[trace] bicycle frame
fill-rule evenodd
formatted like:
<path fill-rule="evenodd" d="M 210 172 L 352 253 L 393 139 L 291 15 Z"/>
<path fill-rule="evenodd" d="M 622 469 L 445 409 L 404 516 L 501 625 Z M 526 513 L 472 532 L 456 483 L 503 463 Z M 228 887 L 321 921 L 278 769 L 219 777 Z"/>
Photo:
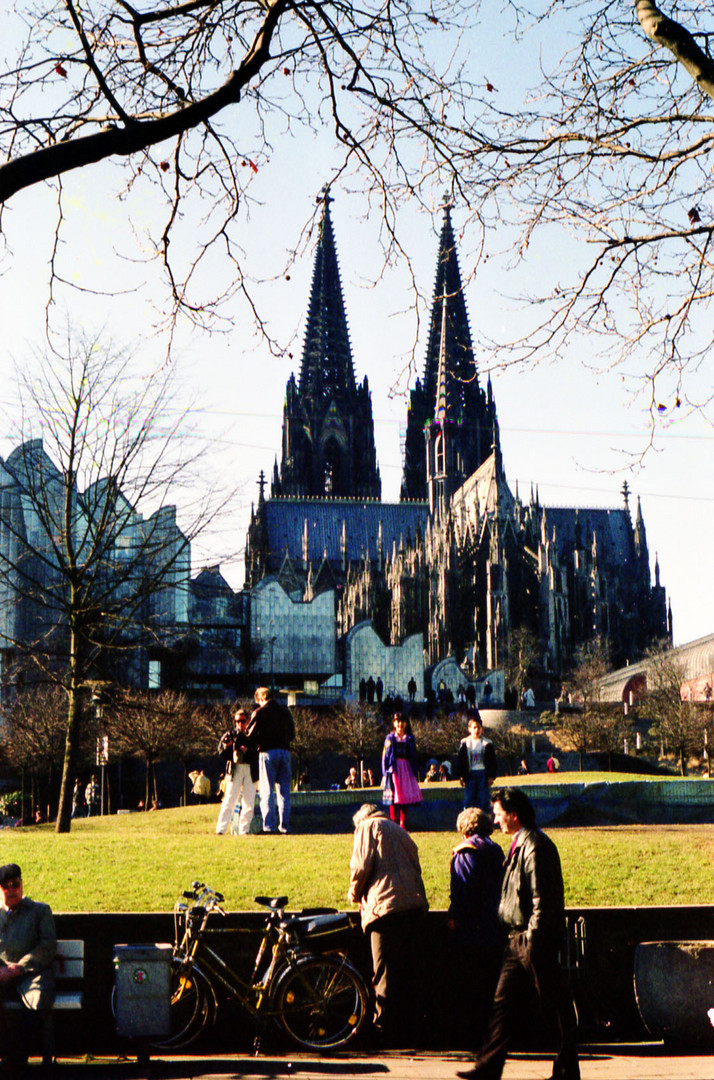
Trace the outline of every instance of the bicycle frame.
<path fill-rule="evenodd" d="M 206 941 L 207 935 L 251 932 L 238 930 L 206 929 L 206 914 L 199 929 L 193 934 L 187 950 L 185 938 L 175 950 L 175 956 L 187 967 L 196 967 L 201 974 L 217 982 L 254 1017 L 271 1015 L 265 1007 L 269 999 L 269 991 L 279 970 L 290 964 L 291 960 L 286 948 L 278 941 L 271 942 L 271 927 L 265 927 L 251 975 L 247 980 L 238 975 Z M 264 976 L 258 978 L 267 953 L 272 946 L 272 955 Z"/>
<path fill-rule="evenodd" d="M 284 969 L 295 965 L 303 959 L 314 955 L 310 950 L 295 944 L 290 939 L 290 933 L 283 923 L 283 907 L 273 908 L 266 917 L 261 940 L 249 980 L 242 979 L 205 940 L 208 935 L 240 933 L 253 933 L 253 931 L 207 927 L 209 916 L 213 911 L 225 914 L 213 897 L 220 896 L 204 888 L 204 895 L 184 894 L 187 899 L 197 898 L 194 907 L 177 905 L 175 909 L 175 935 L 174 956 L 187 971 L 195 967 L 205 979 L 213 994 L 214 1002 L 218 1003 L 211 980 L 216 981 L 255 1018 L 267 1020 L 278 1013 L 268 1008 L 272 991 Z M 184 919 L 183 935 L 179 933 L 179 917 Z M 261 974 L 269 950 L 271 954 L 268 965 Z"/>

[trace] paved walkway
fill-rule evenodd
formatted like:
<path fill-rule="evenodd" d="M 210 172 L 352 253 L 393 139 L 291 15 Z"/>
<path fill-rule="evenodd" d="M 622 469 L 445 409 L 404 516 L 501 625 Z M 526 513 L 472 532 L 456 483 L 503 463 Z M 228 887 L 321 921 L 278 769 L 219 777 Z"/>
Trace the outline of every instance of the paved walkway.
<path fill-rule="evenodd" d="M 294 1078 L 301 1080 L 325 1080 L 332 1077 L 342 1080 L 455 1080 L 456 1071 L 469 1067 L 470 1059 L 467 1054 L 414 1053 L 391 1053 L 378 1056 L 350 1055 L 320 1058 L 300 1054 L 254 1058 L 239 1056 L 152 1058 L 148 1064 L 138 1065 L 136 1059 L 96 1058 L 86 1062 L 80 1059 L 60 1059 L 54 1074 L 58 1080 L 235 1080 L 262 1080 Z M 657 1043 L 634 1046 L 601 1047 L 581 1051 L 581 1080 L 714 1080 L 714 1056 L 680 1054 L 674 1056 Z M 518 1054 L 508 1058 L 503 1076 L 504 1080 L 550 1080 L 553 1061 L 540 1055 Z M 31 1064 L 28 1080 L 37 1071 Z"/>

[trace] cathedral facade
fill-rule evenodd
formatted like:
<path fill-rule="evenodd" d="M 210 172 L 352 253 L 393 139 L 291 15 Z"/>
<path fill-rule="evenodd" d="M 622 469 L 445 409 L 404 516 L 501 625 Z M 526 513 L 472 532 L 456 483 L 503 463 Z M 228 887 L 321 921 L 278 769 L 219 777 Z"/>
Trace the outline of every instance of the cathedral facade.
<path fill-rule="evenodd" d="M 250 620 L 253 635 L 277 642 L 285 616 L 277 620 L 259 605 L 267 582 L 274 583 L 296 605 L 309 605 L 328 592 L 336 642 L 336 667 L 356 627 L 369 626 L 389 650 L 410 643 L 410 664 L 414 663 L 414 642 L 420 639 L 426 680 L 450 656 L 466 678 L 484 677 L 506 665 L 512 633 L 528 629 L 538 642 L 540 668 L 555 681 L 569 670 L 579 646 L 599 636 L 608 640 L 614 665 L 639 659 L 653 641 L 671 641 L 671 619 L 656 563 L 654 585 L 640 500 L 632 518 L 629 488 L 624 484 L 622 506 L 610 509 L 543 506 L 536 490 L 525 501 L 508 486 L 491 379 L 483 387 L 474 355 L 449 208 L 444 209 L 424 371 L 409 396 L 400 502 L 383 503 L 368 382 L 355 379 L 328 194 L 324 194 L 299 380 L 292 375 L 286 387 L 281 461 L 275 463 L 269 497 L 263 477 L 246 542 L 246 587 L 259 613 Z M 323 685 L 329 673 L 301 668 L 311 686 Z M 407 683 L 389 688 L 404 696 Z"/>

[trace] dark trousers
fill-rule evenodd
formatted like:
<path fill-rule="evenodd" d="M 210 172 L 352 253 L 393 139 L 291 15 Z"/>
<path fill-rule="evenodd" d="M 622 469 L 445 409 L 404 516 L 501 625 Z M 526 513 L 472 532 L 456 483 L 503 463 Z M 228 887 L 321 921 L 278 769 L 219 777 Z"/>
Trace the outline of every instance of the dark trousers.
<path fill-rule="evenodd" d="M 565 982 L 555 946 L 545 945 L 536 950 L 535 955 L 526 946 L 525 933 L 509 938 L 490 1017 L 487 1037 L 476 1061 L 473 1076 L 479 1080 L 500 1080 L 509 1046 L 517 1031 L 525 1008 L 534 991 L 541 1006 L 548 1029 L 556 1038 L 557 1052 L 552 1073 L 554 1080 L 579 1080 L 580 1075 L 577 1051 L 576 1019 L 572 998 Z"/>
<path fill-rule="evenodd" d="M 503 951 L 501 947 L 485 946 L 462 940 L 462 933 L 458 929 L 449 935 L 446 955 L 447 963 L 444 971 L 442 997 L 447 1002 L 445 1031 L 449 1047 L 478 1051 L 484 1042 L 488 1028 L 488 1022 L 502 965 Z"/>
<path fill-rule="evenodd" d="M 0 1080 L 15 1080 L 24 1074 L 31 1043 L 33 1014 L 25 1008 L 6 1010 L 0 1004 Z M 11 990 L 0 999 L 18 1002 L 18 995 Z"/>
<path fill-rule="evenodd" d="M 420 968 L 420 932 L 424 919 L 424 911 L 414 909 L 387 914 L 368 925 L 373 965 L 373 982 L 375 997 L 375 1024 L 386 1044 L 394 1046 L 411 1046 L 420 1038 L 423 1022 L 423 977 Z"/>

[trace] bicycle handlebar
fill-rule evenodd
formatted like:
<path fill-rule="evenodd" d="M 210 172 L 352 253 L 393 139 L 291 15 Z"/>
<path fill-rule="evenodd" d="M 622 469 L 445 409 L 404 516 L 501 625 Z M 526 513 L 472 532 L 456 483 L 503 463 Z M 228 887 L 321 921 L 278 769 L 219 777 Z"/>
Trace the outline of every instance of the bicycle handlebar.
<path fill-rule="evenodd" d="M 183 899 L 193 901 L 195 906 L 201 906 L 211 910 L 219 910 L 223 914 L 222 910 L 219 905 L 225 902 L 225 898 L 223 894 L 204 883 L 196 881 L 192 883 L 191 890 L 185 890 L 182 894 Z"/>

